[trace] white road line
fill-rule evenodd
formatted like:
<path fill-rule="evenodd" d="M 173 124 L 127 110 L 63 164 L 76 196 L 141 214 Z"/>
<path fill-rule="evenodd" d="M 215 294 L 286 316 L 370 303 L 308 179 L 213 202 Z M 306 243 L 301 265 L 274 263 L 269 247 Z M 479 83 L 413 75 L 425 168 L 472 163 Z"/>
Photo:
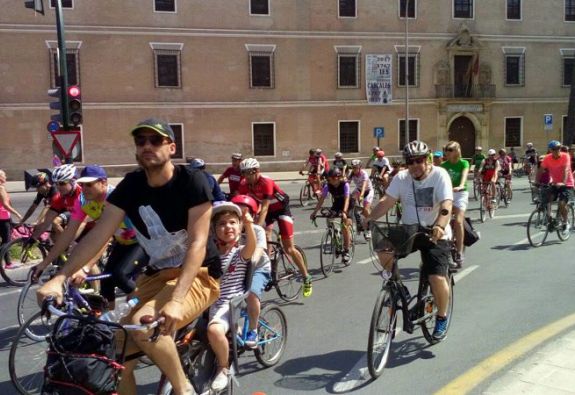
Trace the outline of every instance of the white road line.
<path fill-rule="evenodd" d="M 498 215 L 494 218 L 495 220 L 500 219 L 505 219 L 518 218 L 527 217 L 532 213 L 522 213 L 518 214 L 502 215 Z"/>
<path fill-rule="evenodd" d="M 478 268 L 479 268 L 479 265 L 472 265 L 458 272 L 454 275 L 454 279 L 457 284 L 460 281 L 465 277 Z"/>
<path fill-rule="evenodd" d="M 0 291 L 0 296 L 8 295 L 13 294 L 20 293 L 21 291 L 21 289 L 11 289 L 13 290 L 8 290 L 4 292 L 5 291 Z"/>
<path fill-rule="evenodd" d="M 362 384 L 371 378 L 369 372 L 367 365 L 367 353 L 365 353 L 351 369 L 340 381 L 336 383 L 333 387 L 334 392 L 339 393 L 346 392 Z"/>
<path fill-rule="evenodd" d="M 356 263 L 356 264 L 363 265 L 364 265 L 371 262 L 372 260 L 371 256 L 370 258 L 368 258 L 361 260 L 357 262 Z"/>
<path fill-rule="evenodd" d="M 314 230 L 298 231 L 294 232 L 294 235 L 301 235 L 312 234 L 316 234 L 325 232 L 325 229 L 316 229 Z"/>
<path fill-rule="evenodd" d="M 524 244 L 529 243 L 529 239 L 528 238 L 524 238 L 526 239 L 523 239 L 513 244 L 514 246 L 516 245 L 520 245 Z"/>
<path fill-rule="evenodd" d="M 2 328 L 0 328 L 0 332 L 5 331 L 11 329 L 16 329 L 20 327 L 20 325 L 12 325 Z"/>

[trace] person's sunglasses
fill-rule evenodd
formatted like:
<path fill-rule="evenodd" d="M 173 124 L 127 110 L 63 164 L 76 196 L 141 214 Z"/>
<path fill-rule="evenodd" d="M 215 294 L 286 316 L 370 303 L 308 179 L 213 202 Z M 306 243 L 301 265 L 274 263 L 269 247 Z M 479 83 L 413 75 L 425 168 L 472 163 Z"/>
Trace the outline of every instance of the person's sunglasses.
<path fill-rule="evenodd" d="M 241 171 L 241 174 L 246 175 L 252 175 L 256 174 L 257 170 L 253 169 L 251 170 L 249 170 Z"/>
<path fill-rule="evenodd" d="M 427 158 L 425 157 L 422 157 L 418 158 L 406 159 L 406 164 L 409 165 L 418 164 L 422 164 L 426 162 L 427 160 Z"/>
<path fill-rule="evenodd" d="M 99 180 L 95 180 L 97 181 L 87 182 L 80 183 L 78 184 L 84 188 L 85 187 L 86 187 L 90 188 L 94 186 Z"/>
<path fill-rule="evenodd" d="M 452 148 L 448 148 L 444 150 L 447 152 L 453 152 L 457 150 L 453 148 Z"/>
<path fill-rule="evenodd" d="M 69 181 L 60 181 L 56 183 L 57 185 L 62 186 L 69 184 Z"/>
<path fill-rule="evenodd" d="M 146 135 L 140 135 L 134 136 L 134 139 L 135 145 L 141 147 L 146 145 L 146 142 L 149 142 L 152 146 L 157 147 L 163 145 L 166 138 L 158 134 L 153 134 L 155 135 L 144 136 Z"/>

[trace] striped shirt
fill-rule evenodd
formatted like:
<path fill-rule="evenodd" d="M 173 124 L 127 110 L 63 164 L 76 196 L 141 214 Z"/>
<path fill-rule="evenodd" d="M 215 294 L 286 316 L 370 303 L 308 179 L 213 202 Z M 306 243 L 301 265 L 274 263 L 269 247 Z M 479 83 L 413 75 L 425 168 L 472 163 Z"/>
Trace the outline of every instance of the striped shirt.
<path fill-rule="evenodd" d="M 245 278 L 248 266 L 250 262 L 243 259 L 241 255 L 244 246 L 235 246 L 226 254 L 220 255 L 222 266 L 222 270 L 223 274 L 220 280 L 220 295 L 217 301 L 215 302 L 214 307 L 218 308 L 229 302 L 234 297 L 243 294 L 245 289 Z"/>

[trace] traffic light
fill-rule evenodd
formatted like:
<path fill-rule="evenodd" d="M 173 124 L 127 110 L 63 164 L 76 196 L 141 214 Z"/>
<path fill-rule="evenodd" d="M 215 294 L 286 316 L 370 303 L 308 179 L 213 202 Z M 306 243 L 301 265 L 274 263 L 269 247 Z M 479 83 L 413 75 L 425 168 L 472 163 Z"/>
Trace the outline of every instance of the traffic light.
<path fill-rule="evenodd" d="M 51 120 L 57 122 L 63 126 L 64 122 L 62 111 L 63 108 L 62 103 L 61 88 L 59 87 L 47 90 L 50 97 L 56 98 L 56 100 L 49 103 L 49 108 L 53 110 L 57 110 L 59 112 L 50 116 Z"/>
<path fill-rule="evenodd" d="M 79 87 L 74 85 L 67 88 L 68 102 L 68 112 L 69 120 L 68 125 L 76 127 L 82 123 L 82 112 L 81 91 Z"/>
<path fill-rule="evenodd" d="M 36 13 L 37 12 L 43 15 L 44 15 L 44 9 L 43 0 L 24 0 L 25 8 L 27 8 L 34 9 Z"/>

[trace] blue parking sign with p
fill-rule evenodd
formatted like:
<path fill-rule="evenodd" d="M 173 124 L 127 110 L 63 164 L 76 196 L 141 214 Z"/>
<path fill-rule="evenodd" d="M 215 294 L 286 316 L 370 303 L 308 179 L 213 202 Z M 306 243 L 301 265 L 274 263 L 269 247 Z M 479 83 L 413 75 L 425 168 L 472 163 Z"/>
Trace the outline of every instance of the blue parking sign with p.
<path fill-rule="evenodd" d="M 553 115 L 551 114 L 544 114 L 544 120 L 545 130 L 552 130 L 553 126 Z"/>
<path fill-rule="evenodd" d="M 377 138 L 383 138 L 384 136 L 384 127 L 375 127 L 374 130 L 374 137 Z"/>

